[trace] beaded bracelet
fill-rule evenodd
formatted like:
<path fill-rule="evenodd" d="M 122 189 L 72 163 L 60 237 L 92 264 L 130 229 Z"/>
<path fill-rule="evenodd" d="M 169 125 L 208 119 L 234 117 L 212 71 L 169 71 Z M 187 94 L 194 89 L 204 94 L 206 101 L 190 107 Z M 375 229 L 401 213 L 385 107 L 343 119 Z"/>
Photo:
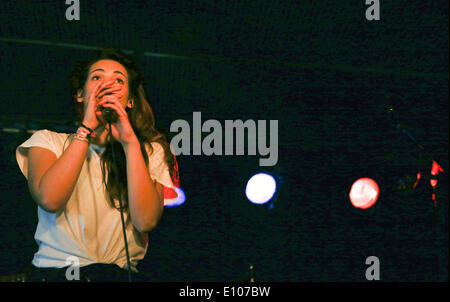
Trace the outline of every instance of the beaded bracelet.
<path fill-rule="evenodd" d="M 75 136 L 75 139 L 87 142 L 89 143 L 89 142 L 88 138 L 89 134 L 87 130 L 81 127 L 79 127 Z"/>
<path fill-rule="evenodd" d="M 82 123 L 80 123 L 80 126 L 88 130 L 90 132 L 88 134 L 90 135 L 95 131 L 90 128 L 86 126 Z"/>

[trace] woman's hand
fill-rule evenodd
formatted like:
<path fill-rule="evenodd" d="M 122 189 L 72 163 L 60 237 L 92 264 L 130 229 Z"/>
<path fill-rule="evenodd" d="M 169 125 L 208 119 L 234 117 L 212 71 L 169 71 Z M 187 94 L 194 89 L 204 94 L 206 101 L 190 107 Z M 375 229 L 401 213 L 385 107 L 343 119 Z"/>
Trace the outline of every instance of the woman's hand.
<path fill-rule="evenodd" d="M 114 123 L 111 123 L 111 132 L 112 136 L 124 146 L 129 144 L 138 142 L 138 140 L 129 121 L 127 113 L 120 102 L 119 103 L 120 96 L 115 94 L 111 94 L 103 97 L 98 104 L 99 107 L 110 108 L 116 112 L 118 116 L 118 120 Z"/>
<path fill-rule="evenodd" d="M 98 125 L 98 121 L 96 117 L 96 112 L 95 112 L 97 105 L 97 94 L 99 93 L 101 85 L 103 81 L 99 81 L 94 87 L 95 88 L 90 91 L 88 91 L 84 92 L 83 100 L 84 108 L 84 115 L 82 123 L 88 127 L 92 128 L 90 129 L 95 129 Z"/>
<path fill-rule="evenodd" d="M 98 101 L 107 93 L 113 93 L 120 90 L 120 88 L 115 86 L 108 87 L 108 88 L 102 91 L 103 87 L 107 85 L 102 86 L 104 80 L 99 80 L 92 90 L 87 92 L 84 98 L 88 102 L 84 101 L 85 106 L 84 107 L 84 113 L 83 124 L 92 129 L 96 129 L 98 127 L 101 115 L 101 111 L 98 108 Z"/>

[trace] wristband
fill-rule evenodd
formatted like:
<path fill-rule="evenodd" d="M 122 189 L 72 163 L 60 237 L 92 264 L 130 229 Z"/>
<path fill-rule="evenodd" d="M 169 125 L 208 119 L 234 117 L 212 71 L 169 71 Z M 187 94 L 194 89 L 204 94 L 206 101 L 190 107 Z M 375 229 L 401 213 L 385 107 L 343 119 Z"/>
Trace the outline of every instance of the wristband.
<path fill-rule="evenodd" d="M 89 143 L 88 139 L 86 138 L 79 137 L 77 134 L 74 138 L 74 139 L 87 142 Z"/>
<path fill-rule="evenodd" d="M 88 130 L 90 132 L 87 134 L 90 134 L 88 135 L 93 134 L 91 133 L 95 131 L 90 128 L 86 126 L 82 123 L 81 122 L 80 126 Z"/>
<path fill-rule="evenodd" d="M 89 144 L 88 135 L 89 135 L 88 130 L 81 127 L 79 127 L 75 136 L 75 139 L 88 142 Z"/>

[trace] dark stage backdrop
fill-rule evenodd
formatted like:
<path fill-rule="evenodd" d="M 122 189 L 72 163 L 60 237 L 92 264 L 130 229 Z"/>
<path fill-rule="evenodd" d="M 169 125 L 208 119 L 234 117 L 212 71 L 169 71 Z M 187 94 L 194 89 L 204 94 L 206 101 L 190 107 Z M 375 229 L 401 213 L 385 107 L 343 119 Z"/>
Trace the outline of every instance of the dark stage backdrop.
<path fill-rule="evenodd" d="M 67 76 L 78 60 L 91 56 L 96 47 L 111 46 L 133 52 L 146 81 L 145 88 L 160 126 L 172 138 L 175 133 L 168 132 L 173 121 L 182 118 L 192 124 L 193 111 L 202 113 L 202 120 L 217 119 L 223 126 L 225 120 L 278 120 L 278 163 L 272 167 L 259 167 L 259 156 L 178 156 L 181 185 L 188 199 L 182 206 L 165 209 L 161 222 L 151 234 L 148 254 L 140 266 L 150 281 L 245 281 L 249 279 L 249 264 L 253 264 L 256 281 L 365 281 L 366 257 L 376 256 L 380 259 L 381 281 L 448 281 L 448 1 L 382 1 L 379 22 L 365 19 L 366 1 L 233 1 L 204 4 L 127 1 L 81 1 L 79 21 L 66 21 L 64 1 L 3 1 L 0 5 L 0 123 L 1 173 L 0 180 L 0 276 L 25 271 L 38 247 L 33 238 L 37 222 L 37 210 L 15 160 L 14 148 L 32 134 L 24 132 L 27 128 L 63 131 L 73 128 L 74 115 L 68 90 Z M 280 183 L 276 198 L 270 205 L 257 206 L 249 203 L 244 194 L 245 183 L 252 174 L 262 170 L 275 174 Z M 364 211 L 352 207 L 348 195 L 352 182 L 361 177 L 371 177 L 379 183 L 381 192 L 378 203 Z M 431 164 L 426 154 L 438 161 L 445 171 L 439 175 L 437 216 L 433 209 L 429 179 Z M 406 128 L 426 150 L 424 154 L 402 131 Z M 409 189 L 418 171 L 424 176 L 416 190 Z M 17 133 L 5 128 L 23 129 Z"/>

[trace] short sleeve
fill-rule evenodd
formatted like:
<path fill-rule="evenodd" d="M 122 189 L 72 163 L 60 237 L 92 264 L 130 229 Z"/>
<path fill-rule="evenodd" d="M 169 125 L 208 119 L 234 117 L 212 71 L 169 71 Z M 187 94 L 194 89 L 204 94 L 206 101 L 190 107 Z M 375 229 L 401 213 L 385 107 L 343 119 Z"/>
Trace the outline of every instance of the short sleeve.
<path fill-rule="evenodd" d="M 31 137 L 16 148 L 16 159 L 20 169 L 26 179 L 28 176 L 28 152 L 29 148 L 34 147 L 41 147 L 49 150 L 55 154 L 55 156 L 59 156 L 57 150 L 54 140 L 52 138 L 52 134 L 47 130 L 40 130 L 35 132 Z"/>
<path fill-rule="evenodd" d="M 164 150 L 162 146 L 158 143 L 152 142 L 153 153 L 147 148 L 149 159 L 149 172 L 151 178 L 159 183 L 164 186 L 164 205 L 168 205 L 174 202 L 178 198 L 175 188 L 175 186 L 170 175 L 169 169 L 166 162 L 164 158 Z"/>

